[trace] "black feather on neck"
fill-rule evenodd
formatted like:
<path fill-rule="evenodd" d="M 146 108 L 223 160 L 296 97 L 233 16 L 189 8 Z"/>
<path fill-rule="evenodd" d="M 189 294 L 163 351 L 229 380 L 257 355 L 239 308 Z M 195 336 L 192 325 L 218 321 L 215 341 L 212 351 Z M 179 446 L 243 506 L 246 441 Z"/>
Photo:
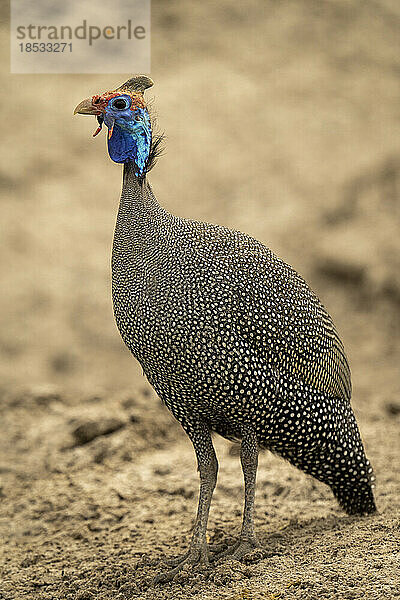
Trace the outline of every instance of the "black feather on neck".
<path fill-rule="evenodd" d="M 157 133 L 153 133 L 152 138 L 150 150 L 148 158 L 146 165 L 146 173 L 150 171 L 153 168 L 157 161 L 157 158 L 162 154 L 164 149 L 163 142 L 165 137 L 163 133 Z"/>

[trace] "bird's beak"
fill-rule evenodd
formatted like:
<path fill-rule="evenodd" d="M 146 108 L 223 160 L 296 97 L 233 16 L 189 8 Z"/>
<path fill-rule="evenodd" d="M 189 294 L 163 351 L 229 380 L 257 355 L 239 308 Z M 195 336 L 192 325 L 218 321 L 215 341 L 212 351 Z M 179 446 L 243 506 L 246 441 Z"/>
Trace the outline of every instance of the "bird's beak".
<path fill-rule="evenodd" d="M 87 98 L 78 104 L 74 110 L 74 115 L 76 114 L 91 115 L 99 115 L 102 113 L 101 112 L 98 107 L 94 106 L 92 100 L 92 98 Z"/>

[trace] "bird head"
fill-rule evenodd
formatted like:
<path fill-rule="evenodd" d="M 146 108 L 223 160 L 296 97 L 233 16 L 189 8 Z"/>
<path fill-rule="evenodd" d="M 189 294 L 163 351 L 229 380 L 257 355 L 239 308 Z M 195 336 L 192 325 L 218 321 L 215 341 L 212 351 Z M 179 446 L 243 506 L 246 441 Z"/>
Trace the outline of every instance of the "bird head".
<path fill-rule="evenodd" d="M 144 91 L 153 85 L 153 81 L 148 76 L 140 75 L 130 79 L 113 91 L 109 91 L 99 95 L 94 95 L 80 102 L 74 110 L 74 114 L 94 115 L 98 122 L 98 127 L 92 136 L 96 136 L 101 130 L 104 123 L 108 129 L 108 149 L 111 159 L 119 164 L 133 161 L 136 175 L 140 178 L 144 176 L 149 167 L 152 144 L 152 128 L 150 118 L 144 98 Z"/>

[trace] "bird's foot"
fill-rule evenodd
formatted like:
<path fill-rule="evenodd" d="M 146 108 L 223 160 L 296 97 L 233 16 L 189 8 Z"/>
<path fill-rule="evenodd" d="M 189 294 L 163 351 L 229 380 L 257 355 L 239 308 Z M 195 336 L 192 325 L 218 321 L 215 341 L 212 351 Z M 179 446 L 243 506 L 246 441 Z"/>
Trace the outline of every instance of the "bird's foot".
<path fill-rule="evenodd" d="M 199 546 L 191 546 L 186 554 L 170 559 L 164 561 L 167 565 L 174 568 L 161 573 L 154 578 L 154 584 L 167 582 L 172 580 L 176 574 L 188 567 L 191 569 L 193 566 L 200 567 L 202 566 L 207 567 L 210 561 L 208 548 L 206 543 Z"/>
<path fill-rule="evenodd" d="M 175 567 L 182 563 L 187 559 L 189 558 L 190 552 L 190 548 L 186 553 L 182 554 L 179 555 L 169 559 L 163 559 L 163 563 L 170 567 Z"/>
<path fill-rule="evenodd" d="M 236 543 L 225 550 L 219 552 L 214 556 L 213 561 L 220 560 L 220 559 L 229 558 L 240 561 L 246 556 L 251 557 L 251 562 L 255 562 L 263 558 L 266 553 L 264 549 L 255 537 L 250 538 L 240 538 Z"/>

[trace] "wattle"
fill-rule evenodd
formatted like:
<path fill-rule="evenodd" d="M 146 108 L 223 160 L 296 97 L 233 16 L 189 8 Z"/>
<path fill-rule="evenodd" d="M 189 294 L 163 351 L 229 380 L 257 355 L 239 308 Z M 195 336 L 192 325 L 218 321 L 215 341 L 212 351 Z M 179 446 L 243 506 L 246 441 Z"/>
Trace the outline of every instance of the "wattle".
<path fill-rule="evenodd" d="M 134 160 L 137 155 L 137 146 L 136 139 L 133 134 L 133 129 L 128 129 L 125 122 L 121 124 L 121 120 L 117 120 L 114 125 L 111 138 L 108 139 L 108 151 L 111 159 L 118 163 L 124 163 L 130 160 Z"/>
<path fill-rule="evenodd" d="M 124 163 L 133 160 L 135 167 L 135 173 L 138 177 L 144 175 L 147 161 L 149 156 L 151 143 L 151 128 L 150 119 L 145 110 L 139 108 L 135 112 L 136 120 L 129 120 L 120 118 L 115 120 L 111 136 L 108 140 L 108 148 L 109 154 L 112 160 L 118 163 Z"/>

